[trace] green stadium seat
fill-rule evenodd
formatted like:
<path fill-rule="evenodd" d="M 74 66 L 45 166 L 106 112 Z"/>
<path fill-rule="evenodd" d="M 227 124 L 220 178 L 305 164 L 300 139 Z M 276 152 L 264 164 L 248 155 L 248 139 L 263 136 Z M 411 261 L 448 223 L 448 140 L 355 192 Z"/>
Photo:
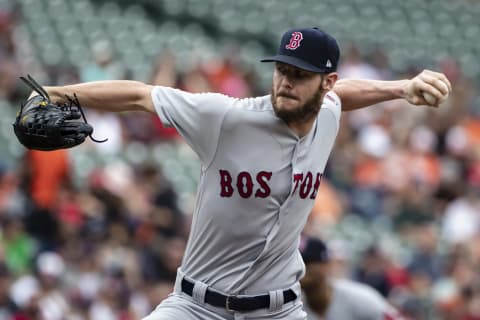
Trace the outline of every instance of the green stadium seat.
<path fill-rule="evenodd" d="M 212 5 L 213 7 L 212 3 L 205 1 L 190 0 L 187 5 L 185 10 L 187 14 L 198 19 L 206 19 L 208 15 L 209 16 L 210 16 Z"/>
<path fill-rule="evenodd" d="M 185 0 L 166 0 L 161 2 L 161 5 L 163 10 L 167 15 L 174 16 L 178 16 L 182 14 L 186 9 L 187 5 L 187 1 Z"/>

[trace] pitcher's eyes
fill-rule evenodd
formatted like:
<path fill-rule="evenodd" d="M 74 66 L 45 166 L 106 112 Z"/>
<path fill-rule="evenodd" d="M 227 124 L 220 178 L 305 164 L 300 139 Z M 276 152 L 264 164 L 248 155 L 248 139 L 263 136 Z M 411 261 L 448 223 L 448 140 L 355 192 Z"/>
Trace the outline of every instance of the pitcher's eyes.
<path fill-rule="evenodd" d="M 308 71 L 293 67 L 288 67 L 284 65 L 277 65 L 276 68 L 277 70 L 280 74 L 292 79 L 304 79 L 312 77 L 316 74 Z"/>

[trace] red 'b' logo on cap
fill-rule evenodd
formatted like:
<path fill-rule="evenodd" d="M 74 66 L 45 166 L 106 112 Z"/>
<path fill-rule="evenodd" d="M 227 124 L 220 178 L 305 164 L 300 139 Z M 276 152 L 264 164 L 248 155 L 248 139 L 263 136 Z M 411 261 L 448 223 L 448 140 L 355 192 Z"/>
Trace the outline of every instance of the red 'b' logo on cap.
<path fill-rule="evenodd" d="M 300 45 L 300 43 L 303 39 L 303 37 L 302 33 L 297 31 L 298 32 L 293 32 L 288 44 L 285 47 L 286 49 L 293 50 L 297 49 Z"/>

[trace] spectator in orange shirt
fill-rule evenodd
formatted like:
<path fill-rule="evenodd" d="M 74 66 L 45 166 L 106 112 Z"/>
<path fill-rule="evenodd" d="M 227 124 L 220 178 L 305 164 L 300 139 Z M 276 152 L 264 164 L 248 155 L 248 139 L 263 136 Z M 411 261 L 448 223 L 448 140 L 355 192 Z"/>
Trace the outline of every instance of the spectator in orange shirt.
<path fill-rule="evenodd" d="M 341 202 L 340 196 L 333 186 L 328 182 L 326 178 L 322 178 L 322 181 L 319 188 L 310 217 L 310 222 L 315 226 L 321 227 L 324 226 L 332 226 L 338 223 L 343 215 L 344 209 Z"/>
<path fill-rule="evenodd" d="M 69 172 L 70 168 L 68 153 L 66 150 L 61 150 L 45 152 L 41 151 L 30 150 L 25 154 L 24 165 L 24 181 L 27 195 L 29 195 L 31 207 L 26 216 L 25 224 L 28 232 L 40 241 L 40 249 L 48 249 L 55 245 L 58 235 L 58 218 L 55 214 L 56 207 L 58 203 L 58 198 L 62 187 L 70 184 Z"/>

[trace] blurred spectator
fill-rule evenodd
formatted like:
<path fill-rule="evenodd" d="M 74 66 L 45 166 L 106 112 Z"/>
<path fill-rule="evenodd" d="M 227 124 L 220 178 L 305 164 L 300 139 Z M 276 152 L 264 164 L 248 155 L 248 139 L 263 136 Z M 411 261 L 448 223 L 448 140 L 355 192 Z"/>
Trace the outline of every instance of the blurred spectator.
<path fill-rule="evenodd" d="M 394 73 L 392 70 L 390 63 L 389 58 L 385 51 L 380 47 L 376 47 L 369 55 L 369 61 L 380 77 L 382 79 L 389 80 L 394 78 Z"/>
<path fill-rule="evenodd" d="M 5 98 L 11 100 L 16 94 L 16 75 L 18 74 L 18 70 L 21 69 L 20 60 L 17 60 L 18 56 L 18 49 L 15 34 L 19 20 L 19 6 L 13 6 L 9 8 L 1 7 L 0 10 L 0 98 Z"/>
<path fill-rule="evenodd" d="M 177 139 L 178 137 L 176 130 L 170 130 L 170 128 L 163 128 L 156 115 L 139 112 L 133 117 L 124 116 L 126 117 L 120 117 L 123 130 L 124 130 L 124 140 L 120 142 L 125 145 L 131 142 L 139 142 L 148 145 L 158 142 L 159 139 L 167 141 Z M 111 132 L 107 132 L 108 136 L 110 136 Z M 115 152 L 120 150 L 114 150 Z"/>
<path fill-rule="evenodd" d="M 93 63 L 85 66 L 81 71 L 80 76 L 81 82 L 97 81 L 106 80 L 121 79 L 125 78 L 125 71 L 122 65 L 117 61 L 111 44 L 106 40 L 99 40 L 93 44 L 91 52 Z"/>
<path fill-rule="evenodd" d="M 89 309 L 89 318 L 94 319 L 117 320 L 117 319 L 126 320 L 134 320 L 132 312 L 130 311 L 129 296 L 129 288 L 125 281 L 124 275 L 121 270 L 111 270 L 109 273 L 105 274 L 99 293 Z"/>
<path fill-rule="evenodd" d="M 386 259 L 380 249 L 376 247 L 372 246 L 367 250 L 362 262 L 358 268 L 355 272 L 355 279 L 362 283 L 364 283 L 376 289 L 382 296 L 387 297 L 391 289 L 391 285 L 390 285 L 386 271 Z"/>
<path fill-rule="evenodd" d="M 64 261 L 56 252 L 43 252 L 36 258 L 36 267 L 40 288 L 38 302 L 38 306 L 40 314 L 40 318 L 46 320 L 62 320 L 71 314 L 68 301 L 62 291 L 62 279 L 65 269 Z"/>
<path fill-rule="evenodd" d="M 168 282 L 172 284 L 175 282 L 177 269 L 180 266 L 185 248 L 186 242 L 183 238 L 177 237 L 167 238 L 156 236 L 151 246 L 148 246 L 143 249 L 141 253 L 143 275 L 147 281 L 164 282 Z"/>
<path fill-rule="evenodd" d="M 40 312 L 38 304 L 39 295 L 40 291 L 38 280 L 33 276 L 28 274 L 20 277 L 13 282 L 10 288 L 9 292 L 10 296 L 13 301 L 19 308 L 13 317 L 14 320 L 35 320 L 40 318 Z"/>
<path fill-rule="evenodd" d="M 464 303 L 463 312 L 460 313 L 460 319 L 465 320 L 476 320 L 480 319 L 480 284 L 478 281 L 466 287 L 462 291 L 462 296 Z"/>
<path fill-rule="evenodd" d="M 67 150 L 60 150 L 47 152 L 34 150 L 30 150 L 25 154 L 23 167 L 24 181 L 27 193 L 30 197 L 31 203 L 31 208 L 25 218 L 25 222 L 26 230 L 38 240 L 41 248 L 46 250 L 54 247 L 57 245 L 59 233 L 59 224 L 56 212 L 60 191 L 71 183 L 70 178 L 70 169 L 69 156 Z"/>
<path fill-rule="evenodd" d="M 20 275 L 30 270 L 32 266 L 32 260 L 36 249 L 35 244 L 31 236 L 25 232 L 22 222 L 18 217 L 3 217 L 2 225 L 2 235 L 0 239 L 0 246 L 2 251 L 4 262 L 10 271 L 15 275 Z"/>
<path fill-rule="evenodd" d="M 210 83 L 208 78 L 200 68 L 193 68 L 180 76 L 179 83 L 179 87 L 186 91 L 194 93 L 199 93 L 212 91 L 212 87 Z"/>
<path fill-rule="evenodd" d="M 340 78 L 354 78 L 377 79 L 382 79 L 381 75 L 376 68 L 362 57 L 362 53 L 359 47 L 352 43 L 346 47 L 346 49 L 342 54 L 342 63 L 339 65 L 338 72 Z M 357 110 L 353 113 L 343 115 L 348 119 L 350 125 L 357 129 L 361 129 L 361 127 L 372 123 L 382 116 L 381 109 L 376 106 L 371 106 L 373 107 Z"/>
<path fill-rule="evenodd" d="M 172 236 L 181 235 L 183 231 L 183 227 L 185 223 L 183 214 L 178 206 L 178 199 L 177 194 L 172 185 L 164 175 L 160 167 L 147 164 L 137 169 L 138 186 L 142 189 L 151 205 L 150 210 L 145 217 L 145 223 L 154 229 L 154 233 L 163 235 L 168 237 Z"/>
<path fill-rule="evenodd" d="M 124 143 L 124 130 L 119 115 L 106 112 L 88 110 L 86 114 L 89 124 L 92 125 L 95 130 L 93 136 L 98 140 L 109 139 L 102 143 L 93 143 L 87 140 L 87 145 L 96 150 L 99 154 L 108 155 L 116 155 L 121 153 Z"/>
<path fill-rule="evenodd" d="M 408 269 L 412 272 L 422 273 L 429 277 L 430 281 L 436 281 L 442 275 L 443 265 L 443 260 L 439 252 L 438 247 L 439 239 L 437 227 L 433 223 L 427 224 L 425 223 L 416 228 L 412 241 L 415 243 L 414 253 L 408 266 Z"/>
<path fill-rule="evenodd" d="M 169 86 L 175 87 L 179 85 L 180 80 L 176 68 L 176 60 L 175 56 L 172 52 L 166 51 L 168 52 L 163 52 L 156 58 L 152 74 L 149 82 L 154 85 Z M 174 127 L 168 128 L 163 126 L 159 118 L 155 115 L 149 115 L 151 120 L 153 122 L 155 130 L 155 138 L 157 138 L 166 141 L 172 141 L 180 138 Z"/>
<path fill-rule="evenodd" d="M 322 181 L 319 188 L 310 217 L 314 225 L 318 224 L 320 228 L 323 226 L 328 227 L 337 224 L 340 220 L 344 211 L 341 200 L 340 196 L 328 181 L 326 178 L 322 178 Z"/>
<path fill-rule="evenodd" d="M 48 76 L 51 80 L 51 83 L 64 85 L 74 83 L 80 82 L 80 76 L 78 70 L 75 66 L 67 64 L 62 64 L 60 65 L 50 65 L 47 69 Z"/>
<path fill-rule="evenodd" d="M 85 66 L 80 72 L 80 78 L 81 82 L 121 79 L 125 78 L 126 73 L 122 65 L 115 59 L 114 50 L 111 45 L 107 40 L 101 40 L 93 44 L 92 51 L 92 56 L 95 62 Z M 95 128 L 94 136 L 100 139 L 109 138 L 105 143 L 97 144 L 92 144 L 95 149 L 100 153 L 113 154 L 118 154 L 122 148 L 123 129 L 118 115 L 99 111 L 87 110 L 86 112 L 89 123 Z"/>
<path fill-rule="evenodd" d="M 25 216 L 26 204 L 26 197 L 24 193 L 20 188 L 21 180 L 19 176 L 16 172 L 11 172 L 2 164 L 0 159 L 0 217 L 4 216 L 9 217 L 15 217 L 17 218 Z"/>
<path fill-rule="evenodd" d="M 210 60 L 203 68 L 210 83 L 211 83 L 212 91 L 222 93 L 234 97 L 242 98 L 250 96 L 251 93 L 248 84 L 245 79 L 241 62 L 238 58 L 238 48 L 231 46 L 224 47 L 223 59 Z"/>
<path fill-rule="evenodd" d="M 442 236 L 449 244 L 456 244 L 462 242 L 466 242 L 472 239 L 480 231 L 480 215 L 478 214 L 480 211 L 480 200 L 477 189 L 472 187 L 466 190 L 466 194 L 454 200 L 445 208 L 444 217 L 442 222 L 443 228 Z"/>
<path fill-rule="evenodd" d="M 387 155 L 391 148 L 391 140 L 386 129 L 379 125 L 365 126 L 359 133 L 358 138 L 358 143 L 360 151 L 359 156 L 355 159 L 353 176 L 354 180 L 354 187 L 351 194 L 351 207 L 354 212 L 368 219 L 374 218 L 380 215 L 384 212 L 384 198 L 382 162 L 383 158 Z"/>
<path fill-rule="evenodd" d="M 0 56 L 4 59 L 14 58 L 15 54 L 16 46 L 13 36 L 14 30 L 15 25 L 17 21 L 17 16 L 15 10 L 11 10 L 4 8 L 0 8 Z"/>
<path fill-rule="evenodd" d="M 76 250 L 70 247 L 68 259 L 70 265 L 65 274 L 65 285 L 73 306 L 78 306 L 81 310 L 93 303 L 100 291 L 103 276 L 96 252 L 91 252 L 96 249 L 87 249 L 86 246 L 80 246 L 77 253 L 72 256 L 72 251 Z M 75 246 L 80 245 L 80 240 L 76 240 Z"/>
<path fill-rule="evenodd" d="M 347 278 L 347 279 L 352 277 L 352 269 L 354 261 L 352 254 L 352 250 L 350 250 L 347 242 L 343 240 L 338 239 L 334 239 L 329 241 L 328 245 L 328 249 L 330 265 L 330 275 L 335 278 Z"/>
<path fill-rule="evenodd" d="M 369 63 L 363 59 L 360 49 L 353 44 L 350 44 L 345 51 L 343 55 L 343 60 L 341 65 L 338 70 L 338 72 L 341 78 L 355 78 L 378 79 L 382 79 L 376 69 Z"/>
<path fill-rule="evenodd" d="M 128 213 L 125 206 L 126 196 L 133 182 L 133 168 L 129 166 L 121 160 L 110 163 L 104 168 L 97 168 L 90 173 L 89 182 L 89 190 L 95 199 L 91 199 L 90 207 L 92 219 L 93 218 L 92 222 L 104 223 L 108 223 L 120 221 L 128 221 Z M 106 227 L 102 225 L 101 228 Z"/>
<path fill-rule="evenodd" d="M 3 263 L 0 263 L 0 319 L 13 319 L 15 314 L 18 312 L 18 307 L 11 298 L 9 293 L 9 289 L 11 285 L 12 278 L 7 266 Z"/>
<path fill-rule="evenodd" d="M 140 274 L 139 266 L 137 262 L 137 254 L 129 244 L 132 240 L 132 236 L 126 225 L 120 222 L 114 222 L 109 225 L 106 238 L 99 247 L 98 253 L 98 258 L 99 266 L 103 271 L 117 275 L 121 275 L 122 281 L 126 281 L 129 286 L 138 285 Z"/>
<path fill-rule="evenodd" d="M 178 83 L 178 76 L 176 66 L 176 57 L 171 51 L 165 51 L 158 55 L 155 61 L 151 78 L 149 82 L 155 85 L 160 85 L 164 86 L 175 87 Z"/>

